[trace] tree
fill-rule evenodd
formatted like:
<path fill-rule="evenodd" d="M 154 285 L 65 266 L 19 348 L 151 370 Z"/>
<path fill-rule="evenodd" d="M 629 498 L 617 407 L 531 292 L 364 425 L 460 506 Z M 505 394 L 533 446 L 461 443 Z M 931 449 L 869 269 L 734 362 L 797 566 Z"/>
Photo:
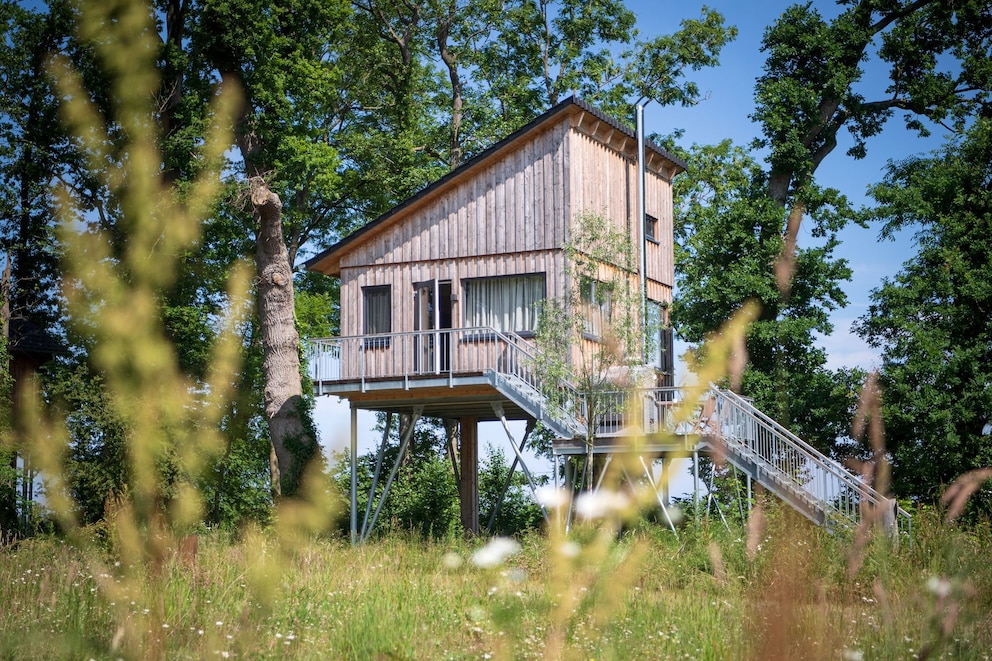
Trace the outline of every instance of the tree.
<path fill-rule="evenodd" d="M 595 440 L 600 429 L 610 416 L 618 414 L 616 394 L 629 386 L 637 386 L 638 368 L 642 368 L 640 294 L 637 283 L 630 230 L 617 228 L 611 219 L 586 211 L 576 213 L 570 228 L 570 239 L 565 245 L 566 282 L 561 299 L 544 301 L 540 309 L 536 338 L 535 369 L 545 389 L 544 395 L 553 407 L 569 412 L 581 419 L 586 429 L 586 488 L 592 490 Z M 561 388 L 562 383 L 574 388 L 581 402 L 567 401 L 572 392 Z"/>
<path fill-rule="evenodd" d="M 825 355 L 814 345 L 814 332 L 830 333 L 827 312 L 846 303 L 838 283 L 850 276 L 845 262 L 833 259 L 837 231 L 857 216 L 839 192 L 821 189 L 815 182 L 816 169 L 835 148 L 845 128 L 854 142 L 847 155 L 858 159 L 866 153 L 868 138 L 878 134 L 896 112 L 903 112 L 908 127 L 926 134 L 928 121 L 961 125 L 988 105 L 992 79 L 987 63 L 992 36 L 987 2 L 944 3 L 934 0 L 895 1 L 841 0 L 839 16 L 826 21 L 810 3 L 792 6 L 765 32 L 762 48 L 767 54 L 764 71 L 755 88 L 756 110 L 752 117 L 761 125 L 762 137 L 755 145 L 769 150 L 767 169 L 750 162 L 730 165 L 744 155 L 696 149 L 704 164 L 722 161 L 729 167 L 719 176 L 693 170 L 676 182 L 676 191 L 692 216 L 681 232 L 676 271 L 683 274 L 673 316 L 684 337 L 696 342 L 718 329 L 744 299 L 751 296 L 761 304 L 760 318 L 748 334 L 749 367 L 742 388 L 787 424 L 800 423 L 797 431 L 809 435 L 824 451 L 835 444 L 829 436 L 842 427 L 838 420 L 828 424 L 812 411 L 826 412 L 818 403 L 831 392 L 842 391 L 850 374 L 829 375 L 823 368 Z M 889 67 L 888 83 L 873 99 L 865 97 L 864 71 L 871 60 Z M 797 241 L 802 222 L 810 223 L 817 246 L 800 250 Z M 702 188 L 694 190 L 697 178 L 704 180 Z M 841 411 L 852 405 L 849 394 Z"/>
<path fill-rule="evenodd" d="M 890 164 L 885 181 L 870 190 L 879 205 L 873 215 L 883 223 L 883 237 L 906 227 L 916 229 L 917 254 L 903 265 L 902 271 L 873 291 L 870 310 L 858 323 L 857 332 L 882 352 L 883 415 L 886 427 L 886 443 L 893 460 L 893 488 L 897 494 L 924 503 L 935 503 L 943 488 L 968 470 L 992 465 L 992 386 L 992 264 L 988 258 L 992 251 L 992 120 L 983 116 L 960 138 L 932 155 Z M 985 488 L 972 498 L 973 511 L 992 513 L 992 490 Z"/>
<path fill-rule="evenodd" d="M 756 109 L 753 118 L 762 125 L 763 138 L 758 142 L 770 150 L 767 195 L 787 212 L 782 255 L 777 264 L 778 286 L 787 296 L 799 229 L 810 204 L 814 174 L 822 161 L 836 148 L 841 130 L 846 128 L 854 142 L 847 154 L 857 159 L 865 155 L 867 139 L 881 132 L 886 122 L 897 110 L 905 112 L 907 127 L 926 135 L 925 119 L 962 126 L 969 116 L 989 106 L 992 89 L 992 72 L 987 65 L 992 42 L 992 8 L 982 0 L 948 3 L 938 0 L 840 0 L 843 11 L 828 23 L 810 3 L 793 5 L 765 33 L 761 47 L 768 55 L 763 76 L 758 79 L 755 92 Z M 886 88 L 875 91 L 873 100 L 862 93 L 865 64 L 875 58 L 890 70 Z"/>
<path fill-rule="evenodd" d="M 837 241 L 833 230 L 823 235 L 820 245 L 797 250 L 790 298 L 782 299 L 772 267 L 783 247 L 780 206 L 766 195 L 767 177 L 762 167 L 749 152 L 726 141 L 717 145 L 673 150 L 689 164 L 688 172 L 674 182 L 677 292 L 672 309 L 672 320 L 680 336 L 696 346 L 695 355 L 701 359 L 706 337 L 718 331 L 744 301 L 753 300 L 762 307 L 757 320 L 749 327 L 746 337 L 747 365 L 739 388 L 761 408 L 824 451 L 831 451 L 850 417 L 835 418 L 839 411 L 828 410 L 823 402 L 843 402 L 844 416 L 857 398 L 853 393 L 839 399 L 831 397 L 840 377 L 825 369 L 826 353 L 816 346 L 815 333 L 830 334 L 829 312 L 847 303 L 840 284 L 852 274 L 845 260 L 834 257 Z M 822 227 L 836 226 L 835 217 L 851 215 L 844 198 L 829 190 L 819 192 L 808 210 Z"/>
<path fill-rule="evenodd" d="M 577 94 L 612 115 L 632 117 L 631 102 L 638 98 L 689 105 L 698 101 L 699 89 L 685 77 L 687 72 L 716 64 L 721 48 L 736 36 L 736 28 L 726 27 L 720 13 L 705 8 L 698 20 L 684 20 L 676 33 L 639 41 L 635 14 L 618 0 L 600 2 L 529 0 L 467 2 L 463 0 L 423 0 L 399 3 L 370 0 L 355 5 L 379 24 L 386 40 L 395 46 L 401 56 L 395 63 L 409 89 L 415 89 L 416 57 L 441 63 L 442 70 L 433 75 L 430 65 L 422 68 L 433 84 L 422 115 L 438 118 L 437 123 L 424 122 L 430 142 L 421 149 L 445 170 L 452 169 L 571 94 Z"/>
<path fill-rule="evenodd" d="M 7 350 L 8 322 L 9 317 L 7 299 L 7 288 L 0 285 L 0 298 L 1 318 L 3 327 L 0 333 L 0 393 L 0 535 L 6 535 L 8 531 L 15 529 L 17 524 L 16 491 L 17 478 L 16 471 L 16 457 L 7 440 L 11 431 L 12 397 L 13 381 L 10 374 L 10 358 Z M 4 285 L 9 271 L 6 264 L 4 270 Z"/>
<path fill-rule="evenodd" d="M 303 219 L 311 205 L 311 197 L 320 198 L 334 187 L 338 156 L 328 141 L 318 139 L 327 115 L 318 110 L 323 105 L 332 106 L 337 100 L 337 69 L 332 61 L 323 59 L 347 8 L 340 2 L 318 2 L 304 0 L 275 8 L 247 1 L 238 3 L 204 1 L 197 12 L 198 30 L 192 39 L 203 51 L 206 65 L 218 72 L 222 81 L 240 88 L 245 100 L 235 124 L 235 140 L 249 184 L 256 234 L 255 261 L 264 376 L 264 404 L 272 445 L 272 487 L 274 495 L 296 495 L 307 465 L 319 454 L 319 447 L 302 391 L 299 355 L 299 339 L 294 320 L 293 265 L 306 223 Z M 249 26 L 240 27 L 245 15 L 258 19 Z M 277 189 L 287 190 L 288 208 Z M 284 238 L 284 224 L 294 233 Z"/>

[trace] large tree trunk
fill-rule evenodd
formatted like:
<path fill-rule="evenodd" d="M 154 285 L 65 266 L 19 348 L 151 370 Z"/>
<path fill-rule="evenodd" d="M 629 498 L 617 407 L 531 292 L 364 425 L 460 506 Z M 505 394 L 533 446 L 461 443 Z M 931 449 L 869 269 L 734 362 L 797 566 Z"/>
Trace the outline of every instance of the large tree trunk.
<path fill-rule="evenodd" d="M 264 395 L 265 414 L 269 427 L 273 458 L 270 466 L 273 496 L 292 496 L 298 491 L 305 466 L 317 455 L 318 445 L 312 431 L 304 421 L 306 415 L 302 393 L 299 353 L 299 337 L 295 325 L 292 271 L 282 233 L 282 204 L 278 196 L 269 190 L 259 178 L 251 180 L 251 199 L 258 230 L 256 257 L 258 303 L 263 351 Z"/>

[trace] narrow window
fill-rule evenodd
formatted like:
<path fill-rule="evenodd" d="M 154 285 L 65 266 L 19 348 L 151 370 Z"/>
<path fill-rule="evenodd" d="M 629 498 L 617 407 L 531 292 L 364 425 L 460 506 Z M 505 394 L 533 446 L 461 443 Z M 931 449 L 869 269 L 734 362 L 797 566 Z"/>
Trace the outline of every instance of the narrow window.
<path fill-rule="evenodd" d="M 648 365 L 649 364 L 660 370 L 664 370 L 665 360 L 665 348 L 664 339 L 665 321 L 664 316 L 665 310 L 660 302 L 648 300 L 647 304 L 647 318 L 645 328 Z"/>
<path fill-rule="evenodd" d="M 645 214 L 644 234 L 646 238 L 656 242 L 658 241 L 658 219 L 650 214 Z"/>
<path fill-rule="evenodd" d="M 667 308 L 665 304 L 648 300 L 647 305 L 647 313 L 648 317 L 645 330 L 647 337 L 647 362 L 666 376 L 666 382 L 670 382 L 674 372 L 674 359 L 673 332 L 668 322 Z"/>
<path fill-rule="evenodd" d="M 364 335 L 370 335 L 391 333 L 391 286 L 384 286 L 363 287 L 364 327 Z M 388 338 L 375 339 L 374 344 L 369 344 L 370 340 L 366 340 L 366 346 L 384 347 L 388 345 Z"/>

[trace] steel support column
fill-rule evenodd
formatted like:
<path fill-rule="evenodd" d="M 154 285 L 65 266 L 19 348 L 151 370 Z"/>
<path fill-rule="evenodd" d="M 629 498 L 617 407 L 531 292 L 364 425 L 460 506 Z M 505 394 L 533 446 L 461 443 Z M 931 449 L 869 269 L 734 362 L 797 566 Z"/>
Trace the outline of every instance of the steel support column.
<path fill-rule="evenodd" d="M 536 426 L 536 421 L 532 419 L 528 419 L 526 428 L 523 439 L 521 440 L 517 454 L 514 458 L 502 487 L 498 498 L 494 506 L 491 516 L 487 525 L 487 530 L 492 531 L 502 503 L 506 496 L 518 463 L 520 462 L 519 457 L 524 449 L 529 438 Z"/>
<path fill-rule="evenodd" d="M 537 494 L 537 486 L 524 460 L 521 452 L 518 448 L 512 433 L 509 428 L 502 405 L 502 404 L 493 402 L 492 405 L 494 411 L 500 419 L 507 436 L 520 464 L 522 470 L 527 479 L 534 497 L 538 503 L 546 522 L 550 524 L 550 519 L 544 506 L 538 501 Z"/>
<path fill-rule="evenodd" d="M 383 493 L 380 499 L 367 528 L 362 531 L 360 541 L 364 542 L 374 528 L 382 508 L 388 495 L 391 486 L 394 480 L 412 438 L 414 429 L 422 414 L 423 410 L 423 406 L 415 407 L 413 416 L 409 425 L 405 431 L 396 460 L 390 474 L 384 487 Z M 370 498 L 374 498 L 374 493 L 370 493 Z"/>
<path fill-rule="evenodd" d="M 693 497 L 694 515 L 698 517 L 699 511 L 699 452 L 695 448 L 693 451 Z"/>
<path fill-rule="evenodd" d="M 647 463 L 641 455 L 639 458 L 646 477 L 654 492 L 655 496 L 670 527 L 673 533 L 678 539 L 678 534 L 665 502 L 659 491 L 657 483 Z"/>
<path fill-rule="evenodd" d="M 385 450 L 387 446 L 392 424 L 393 413 L 388 411 L 385 423 L 381 442 L 378 450 L 372 483 L 362 524 L 362 537 L 368 528 L 369 521 L 371 514 L 374 497 L 380 476 Z"/>
<path fill-rule="evenodd" d="M 358 540 L 357 519 L 357 466 L 358 462 L 357 451 L 357 410 L 353 404 L 350 406 L 350 442 L 351 464 L 350 486 L 351 496 L 350 527 L 350 536 L 352 545 L 356 545 Z"/>

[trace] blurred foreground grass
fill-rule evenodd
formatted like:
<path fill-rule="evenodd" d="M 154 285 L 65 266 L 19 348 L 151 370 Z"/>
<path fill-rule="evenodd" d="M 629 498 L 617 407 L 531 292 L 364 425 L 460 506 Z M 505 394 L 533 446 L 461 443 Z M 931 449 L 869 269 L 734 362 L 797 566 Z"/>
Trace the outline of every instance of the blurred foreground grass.
<path fill-rule="evenodd" d="M 691 522 L 677 537 L 660 527 L 642 526 L 617 541 L 614 526 L 581 527 L 566 537 L 558 527 L 522 540 L 429 542 L 392 533 L 357 549 L 315 534 L 331 527 L 335 511 L 323 482 L 315 474 L 298 502 L 278 501 L 272 529 L 190 535 L 202 519 L 203 501 L 193 478 L 224 452 L 217 425 L 227 409 L 239 367 L 235 331 L 245 312 L 251 275 L 244 265 L 231 274 L 227 310 L 205 383 L 192 383 L 180 370 L 162 327 L 157 301 L 174 280 L 178 255 L 198 240 L 202 219 L 220 190 L 220 157 L 230 143 L 223 118 L 232 116 L 234 92 L 218 94 L 216 126 L 204 140 L 204 162 L 212 163 L 182 195 L 163 184 L 152 124 L 154 32 L 141 2 L 84 2 L 82 36 L 97 39 L 98 54 L 114 80 L 116 123 L 129 141 L 118 149 L 68 61 L 53 60 L 52 69 L 68 102 L 65 117 L 89 151 L 93 170 L 125 211 L 122 247 L 102 230 L 80 232 L 68 192 L 63 193 L 69 307 L 93 337 L 95 363 L 104 374 L 113 409 L 126 422 L 129 489 L 98 529 L 80 527 L 64 484 L 61 458 L 68 443 L 61 421 L 28 412 L 25 435 L 51 485 L 45 494 L 64 537 L 32 538 L 0 549 L 0 659 L 201 658 L 405 659 L 552 658 L 579 659 L 988 658 L 992 642 L 992 536 L 986 523 L 966 530 L 927 515 L 916 517 L 914 543 L 893 547 L 883 534 L 864 543 L 826 532 L 773 505 L 763 505 L 746 530 Z M 745 312 L 724 344 L 710 347 L 714 372 L 700 372 L 701 385 L 727 373 L 733 343 L 755 311 Z M 159 467 L 172 461 L 183 479 L 169 485 L 160 480 Z"/>
<path fill-rule="evenodd" d="M 992 647 L 992 540 L 987 527 L 965 532 L 920 516 L 915 545 L 895 548 L 883 537 L 872 542 L 858 571 L 852 574 L 846 557 L 850 542 L 812 526 L 788 512 L 773 509 L 755 557 L 748 560 L 745 530 L 691 522 L 679 536 L 650 526 L 627 534 L 621 541 L 589 528 L 566 539 L 536 535 L 521 540 L 520 548 L 492 568 L 475 554 L 485 541 L 427 542 L 395 533 L 356 549 L 338 540 L 314 540 L 298 547 L 289 563 L 259 564 L 258 558 L 279 553 L 276 541 L 268 533 L 250 533 L 237 540 L 220 533 L 201 533 L 197 551 L 178 548 L 164 566 L 154 594 L 122 578 L 128 571 L 108 550 L 98 562 L 57 538 L 29 540 L 0 552 L 0 649 L 4 658 L 137 658 L 152 650 L 168 658 L 217 658 L 476 659 L 480 658 L 671 659 L 820 658 L 824 659 L 989 658 Z"/>

